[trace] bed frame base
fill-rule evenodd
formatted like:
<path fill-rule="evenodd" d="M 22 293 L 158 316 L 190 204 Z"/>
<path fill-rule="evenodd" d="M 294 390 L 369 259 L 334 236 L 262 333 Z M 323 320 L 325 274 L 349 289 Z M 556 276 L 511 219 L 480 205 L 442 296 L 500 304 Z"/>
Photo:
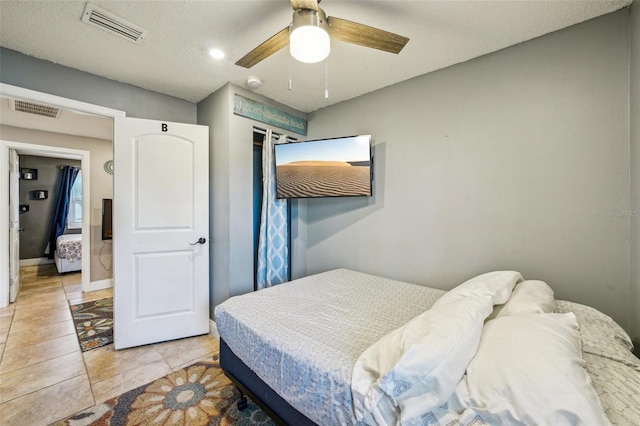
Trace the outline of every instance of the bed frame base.
<path fill-rule="evenodd" d="M 223 339 L 220 339 L 220 364 L 225 374 L 238 388 L 243 394 L 248 396 L 268 415 L 279 425 L 312 426 L 318 426 L 313 422 L 293 407 L 281 397 L 263 381 L 242 361 L 235 355 Z M 238 402 L 238 410 L 243 409 Z"/>

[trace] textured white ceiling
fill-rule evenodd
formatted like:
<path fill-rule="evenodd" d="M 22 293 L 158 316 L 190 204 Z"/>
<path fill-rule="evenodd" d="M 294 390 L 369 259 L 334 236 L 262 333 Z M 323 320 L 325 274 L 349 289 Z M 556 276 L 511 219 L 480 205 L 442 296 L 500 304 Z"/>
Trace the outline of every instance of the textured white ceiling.
<path fill-rule="evenodd" d="M 326 0 L 320 4 L 327 14 L 377 27 L 409 37 L 409 43 L 399 56 L 340 42 L 333 42 L 328 62 L 329 99 L 324 98 L 325 64 L 301 64 L 291 59 L 286 48 L 249 70 L 233 65 L 237 60 L 257 45 L 289 24 L 291 19 L 291 9 L 288 0 L 222 1 L 89 1 L 150 31 L 142 45 L 137 45 L 81 22 L 85 1 L 4 1 L 0 3 L 0 44 L 4 47 L 91 73 L 197 103 L 228 82 L 245 87 L 247 76 L 260 76 L 265 83 L 256 92 L 305 112 L 309 112 L 420 75 L 480 56 L 619 9 L 630 4 L 632 0 L 488 1 L 360 1 Z M 216 61 L 206 53 L 212 47 L 219 47 L 227 53 L 226 59 Z M 288 90 L 288 77 L 293 79 L 293 90 Z"/>

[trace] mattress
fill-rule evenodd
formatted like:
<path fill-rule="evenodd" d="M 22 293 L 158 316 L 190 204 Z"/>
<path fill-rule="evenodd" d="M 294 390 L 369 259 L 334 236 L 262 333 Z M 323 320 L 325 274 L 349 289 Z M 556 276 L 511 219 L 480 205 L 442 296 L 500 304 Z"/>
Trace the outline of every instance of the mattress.
<path fill-rule="evenodd" d="M 585 368 L 591 379 L 593 385 L 607 416 L 613 425 L 640 425 L 640 360 L 630 352 L 633 346 L 627 333 L 614 321 L 610 317 L 595 309 L 581 304 L 558 300 L 556 304 L 556 313 L 573 312 L 579 324 Z"/>
<path fill-rule="evenodd" d="M 350 385 L 353 367 L 359 355 L 382 336 L 402 325 L 428 309 L 445 291 L 343 269 L 338 269 L 293 281 L 284 286 L 277 286 L 231 299 L 216 307 L 215 317 L 219 332 L 232 351 L 278 394 L 317 424 L 355 424 Z M 258 315 L 254 315 L 255 303 L 263 307 Z M 309 321 L 309 317 L 321 320 Z"/>
<path fill-rule="evenodd" d="M 58 237 L 56 241 L 56 250 L 59 258 L 67 260 L 71 262 L 80 261 L 82 257 L 82 234 L 65 234 Z"/>
<path fill-rule="evenodd" d="M 401 326 L 428 309 L 445 291 L 342 269 L 327 272 L 231 299 L 216 307 L 215 316 L 219 332 L 234 354 L 247 365 L 268 385 L 291 405 L 317 424 L 334 424 L 347 425 L 356 423 L 350 386 L 354 364 L 362 352 L 389 332 Z M 632 345 L 628 334 L 608 316 L 593 308 L 572 302 L 556 300 L 557 313 L 573 312 L 579 325 L 585 368 L 607 416 L 614 425 L 640 424 L 640 360 L 630 352 Z"/>

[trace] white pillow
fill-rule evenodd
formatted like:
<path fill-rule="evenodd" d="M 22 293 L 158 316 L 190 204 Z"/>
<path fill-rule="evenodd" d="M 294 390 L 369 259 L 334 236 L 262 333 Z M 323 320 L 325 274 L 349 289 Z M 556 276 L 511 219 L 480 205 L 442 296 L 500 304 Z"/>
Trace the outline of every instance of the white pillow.
<path fill-rule="evenodd" d="M 493 304 L 504 304 L 508 299 L 515 284 L 524 280 L 520 272 L 512 271 L 495 271 L 476 276 L 459 285 L 445 294 L 434 303 L 433 307 L 445 304 L 465 297 L 474 296 L 488 296 L 492 298 Z"/>
<path fill-rule="evenodd" d="M 517 284 L 514 288 L 510 298 L 505 304 L 496 306 L 489 319 L 503 316 L 526 315 L 544 313 L 553 313 L 555 309 L 555 305 L 554 292 L 545 282 L 536 280 L 528 280 Z"/>
<path fill-rule="evenodd" d="M 581 356 L 581 342 L 575 317 L 572 313 L 562 314 L 544 314 L 524 316 L 505 316 L 488 322 L 485 326 L 477 353 L 467 368 L 466 382 L 468 395 L 461 396 L 465 404 L 486 419 L 491 417 L 498 424 L 565 425 L 610 425 L 591 383 L 590 378 L 584 369 L 584 361 Z"/>

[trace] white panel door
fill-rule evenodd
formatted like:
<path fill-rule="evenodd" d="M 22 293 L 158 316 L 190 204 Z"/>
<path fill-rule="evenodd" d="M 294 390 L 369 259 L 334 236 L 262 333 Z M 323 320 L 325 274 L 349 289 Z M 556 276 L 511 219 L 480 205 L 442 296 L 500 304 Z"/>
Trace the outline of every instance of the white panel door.
<path fill-rule="evenodd" d="M 176 123 L 118 117 L 115 122 L 113 224 L 114 270 L 114 347 L 118 349 L 209 333 L 209 262 L 208 127 Z"/>
<path fill-rule="evenodd" d="M 10 303 L 15 302 L 19 292 L 20 283 L 19 268 L 19 247 L 20 243 L 19 226 L 19 179 L 20 175 L 19 166 L 19 157 L 17 153 L 14 149 L 9 149 L 9 168 L 10 172 L 9 183 L 9 207 L 10 211 L 9 216 L 10 225 L 9 234 L 10 245 L 9 254 L 9 268 L 10 276 L 9 299 Z"/>

